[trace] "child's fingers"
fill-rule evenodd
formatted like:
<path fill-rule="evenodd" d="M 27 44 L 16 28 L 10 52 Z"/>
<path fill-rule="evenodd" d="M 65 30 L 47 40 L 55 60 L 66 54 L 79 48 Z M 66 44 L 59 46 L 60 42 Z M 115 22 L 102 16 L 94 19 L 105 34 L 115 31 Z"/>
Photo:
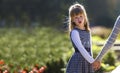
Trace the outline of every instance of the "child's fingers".
<path fill-rule="evenodd" d="M 100 62 L 94 62 L 93 64 L 93 68 L 95 71 L 99 69 L 101 65 L 100 66 Z"/>

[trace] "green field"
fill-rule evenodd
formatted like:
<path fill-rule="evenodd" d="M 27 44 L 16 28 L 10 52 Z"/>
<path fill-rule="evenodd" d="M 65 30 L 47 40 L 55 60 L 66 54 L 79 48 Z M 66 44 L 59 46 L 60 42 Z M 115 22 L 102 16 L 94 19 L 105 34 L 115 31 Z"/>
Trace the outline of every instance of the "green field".
<path fill-rule="evenodd" d="M 59 68 L 63 69 L 62 68 L 64 69 L 66 65 L 69 58 L 73 52 L 72 44 L 71 43 L 69 38 L 69 34 L 67 32 L 61 31 L 56 28 L 46 27 L 43 27 L 39 28 L 31 28 L 27 29 L 17 28 L 1 28 L 0 31 L 0 59 L 5 61 L 5 65 L 9 66 L 12 65 L 12 69 L 10 70 L 14 70 L 18 68 L 16 67 L 26 68 L 30 69 L 36 64 L 38 64 L 40 67 L 43 66 L 54 63 L 59 62 L 60 62 L 61 59 L 63 62 L 63 63 L 62 67 Z M 98 55 L 97 54 L 101 47 L 96 47 L 98 46 L 93 45 L 93 49 L 94 55 Z M 95 39 L 92 41 L 94 42 L 98 40 L 105 41 L 99 37 L 95 36 L 91 39 Z M 97 51 L 96 48 L 99 48 Z M 60 63 L 56 63 L 58 64 Z M 52 65 L 51 66 L 52 68 Z"/>

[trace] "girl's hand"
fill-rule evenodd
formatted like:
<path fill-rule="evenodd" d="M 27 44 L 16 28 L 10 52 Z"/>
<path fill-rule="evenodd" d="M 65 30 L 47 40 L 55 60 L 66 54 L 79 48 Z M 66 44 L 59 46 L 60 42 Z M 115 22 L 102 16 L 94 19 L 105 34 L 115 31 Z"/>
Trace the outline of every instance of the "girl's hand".
<path fill-rule="evenodd" d="M 94 61 L 92 64 L 93 68 L 95 71 L 99 69 L 100 69 L 101 65 L 101 62 L 99 61 Z"/>

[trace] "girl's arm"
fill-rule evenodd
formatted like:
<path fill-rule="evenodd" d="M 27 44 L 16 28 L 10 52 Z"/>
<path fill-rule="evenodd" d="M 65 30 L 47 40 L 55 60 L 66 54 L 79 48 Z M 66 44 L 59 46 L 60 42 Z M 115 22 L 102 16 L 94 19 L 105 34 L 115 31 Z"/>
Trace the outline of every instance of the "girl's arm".
<path fill-rule="evenodd" d="M 79 34 L 77 30 L 73 30 L 71 33 L 71 38 L 73 42 L 78 49 L 82 55 L 89 63 L 93 63 L 94 61 L 93 57 L 89 55 L 89 54 L 83 46 L 81 42 Z"/>
<path fill-rule="evenodd" d="M 96 58 L 95 60 L 100 61 L 101 61 L 103 57 L 105 54 L 106 52 L 107 54 L 107 52 L 113 45 L 120 31 L 120 16 L 118 16 L 114 25 L 112 32 L 109 37 L 107 41 L 104 45 L 103 48 L 99 54 Z"/>

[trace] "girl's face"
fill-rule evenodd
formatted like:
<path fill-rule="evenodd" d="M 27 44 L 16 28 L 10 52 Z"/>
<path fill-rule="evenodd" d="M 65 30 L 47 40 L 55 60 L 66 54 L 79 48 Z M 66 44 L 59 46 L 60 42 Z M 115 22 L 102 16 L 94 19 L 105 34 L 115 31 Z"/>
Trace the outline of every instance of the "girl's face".
<path fill-rule="evenodd" d="M 77 14 L 79 15 L 75 15 L 73 18 L 73 21 L 76 25 L 77 26 L 81 28 L 85 27 L 84 26 L 84 24 L 85 18 L 83 14 Z"/>

